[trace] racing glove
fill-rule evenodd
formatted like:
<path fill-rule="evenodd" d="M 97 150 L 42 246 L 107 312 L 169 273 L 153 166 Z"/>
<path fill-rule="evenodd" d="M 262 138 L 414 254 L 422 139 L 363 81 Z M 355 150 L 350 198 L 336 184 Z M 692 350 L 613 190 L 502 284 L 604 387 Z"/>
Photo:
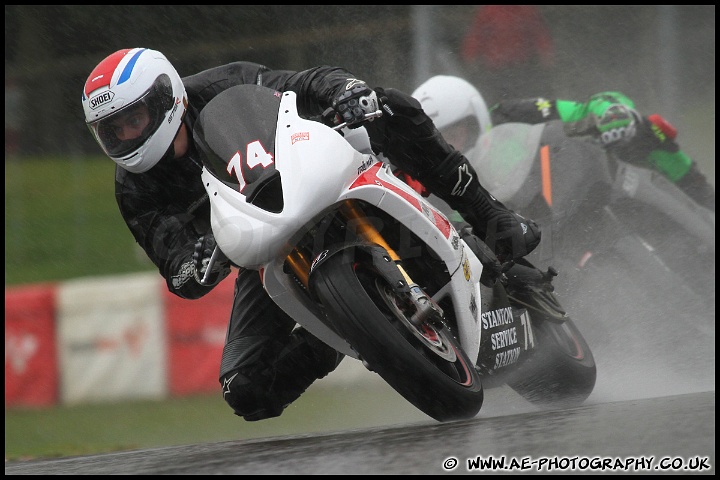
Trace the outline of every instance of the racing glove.
<path fill-rule="evenodd" d="M 596 137 L 603 146 L 607 147 L 627 145 L 636 135 L 641 118 L 637 111 L 625 105 L 617 103 L 612 105 L 606 109 L 601 117 L 591 113 L 583 119 L 575 122 L 569 122 L 564 125 L 565 132 L 568 136 L 591 135 Z"/>
<path fill-rule="evenodd" d="M 195 279 L 199 284 L 207 286 L 213 286 L 217 284 L 229 275 L 231 263 L 218 247 L 216 254 L 216 242 L 213 234 L 209 233 L 200 237 L 196 243 L 193 255 L 193 263 L 195 268 L 194 275 Z M 211 259 L 215 252 L 215 258 L 211 267 L 210 266 Z M 209 265 L 211 270 L 208 272 Z"/>
<path fill-rule="evenodd" d="M 633 109 L 621 104 L 614 104 L 607 109 L 597 121 L 597 127 L 599 134 L 600 141 L 603 145 L 608 146 L 616 143 L 623 144 L 627 144 L 635 135 L 637 131 L 637 125 L 640 118 L 639 114 Z"/>
<path fill-rule="evenodd" d="M 372 113 L 378 110 L 379 105 L 376 93 L 364 81 L 353 78 L 349 78 L 340 91 L 332 101 L 332 106 L 337 114 L 336 123 L 346 122 L 349 128 L 356 128 L 362 123 L 369 120 L 365 118 L 366 114 Z"/>

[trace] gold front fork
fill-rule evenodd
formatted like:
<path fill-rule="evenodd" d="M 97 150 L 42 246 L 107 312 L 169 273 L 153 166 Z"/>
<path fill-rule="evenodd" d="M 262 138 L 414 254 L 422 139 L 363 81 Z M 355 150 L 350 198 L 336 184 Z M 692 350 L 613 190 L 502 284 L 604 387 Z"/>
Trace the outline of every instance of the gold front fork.
<path fill-rule="evenodd" d="M 346 200 L 340 208 L 341 213 L 354 224 L 357 234 L 367 242 L 376 244 L 384 248 L 397 267 L 406 282 L 410 296 L 410 300 L 416 307 L 409 320 L 419 326 L 428 321 L 432 322 L 437 321 L 442 322 L 443 310 L 428 296 L 423 291 L 410 277 L 402 266 L 400 257 L 389 245 L 378 231 L 367 218 L 358 204 L 351 200 Z M 287 257 L 288 264 L 304 286 L 308 288 L 309 275 L 311 264 L 310 259 L 302 251 L 295 249 Z"/>
<path fill-rule="evenodd" d="M 409 286 L 413 283 L 409 276 L 399 264 L 400 258 L 396 252 L 389 245 L 382 236 L 367 218 L 358 205 L 353 200 L 346 200 L 341 207 L 341 213 L 349 220 L 353 221 L 358 235 L 369 243 L 374 243 L 384 248 L 388 253 L 390 257 L 397 265 Z M 311 263 L 305 253 L 295 248 L 287 257 L 288 264 L 292 270 L 306 288 L 308 287 L 308 282 Z"/>
<path fill-rule="evenodd" d="M 382 236 L 377 230 L 369 221 L 357 203 L 348 200 L 342 205 L 341 210 L 348 219 L 356 222 L 356 229 L 359 235 L 368 242 L 374 243 L 384 248 L 397 267 L 406 282 L 410 296 L 410 300 L 415 308 L 408 318 L 415 325 L 419 327 L 426 322 L 432 322 L 439 321 L 438 325 L 442 324 L 443 311 L 410 277 L 403 267 L 399 255 L 390 247 Z"/>
<path fill-rule="evenodd" d="M 390 247 L 382 236 L 372 224 L 368 220 L 364 213 L 356 203 L 350 200 L 346 200 L 340 209 L 348 219 L 355 221 L 358 234 L 366 241 L 379 245 L 385 249 L 390 257 L 396 264 L 408 285 L 413 285 L 414 283 L 400 263 L 401 260 L 398 254 Z"/>
<path fill-rule="evenodd" d="M 303 252 L 295 248 L 288 256 L 287 259 L 288 264 L 292 270 L 306 288 L 308 288 L 309 275 L 310 269 L 310 261 Z"/>
<path fill-rule="evenodd" d="M 341 207 L 341 211 L 347 219 L 355 222 L 356 230 L 359 236 L 370 243 L 374 243 L 384 248 L 395 262 L 399 262 L 400 258 L 394 250 L 389 246 L 385 240 L 373 225 L 368 220 L 364 213 L 356 203 L 347 199 Z"/>

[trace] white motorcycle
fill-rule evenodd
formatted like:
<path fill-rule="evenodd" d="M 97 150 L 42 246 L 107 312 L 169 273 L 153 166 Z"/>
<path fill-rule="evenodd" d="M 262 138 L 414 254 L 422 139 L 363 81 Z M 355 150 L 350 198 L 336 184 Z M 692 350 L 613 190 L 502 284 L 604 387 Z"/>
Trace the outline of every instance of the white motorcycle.
<path fill-rule="evenodd" d="M 238 85 L 220 94 L 202 110 L 193 131 L 204 165 L 202 177 L 211 202 L 211 225 L 219 248 L 234 264 L 259 271 L 266 291 L 279 306 L 316 337 L 346 355 L 360 360 L 417 408 L 440 422 L 474 417 L 480 411 L 484 397 L 483 388 L 508 384 L 527 399 L 539 404 L 572 405 L 585 401 L 594 387 L 597 368 L 587 343 L 552 294 L 553 269 L 543 272 L 524 261 L 501 265 L 491 251 L 476 237 L 458 230 L 440 211 L 394 174 L 389 164 L 373 154 L 364 128 L 333 127 L 298 116 L 295 93 L 282 93 L 255 85 Z"/>

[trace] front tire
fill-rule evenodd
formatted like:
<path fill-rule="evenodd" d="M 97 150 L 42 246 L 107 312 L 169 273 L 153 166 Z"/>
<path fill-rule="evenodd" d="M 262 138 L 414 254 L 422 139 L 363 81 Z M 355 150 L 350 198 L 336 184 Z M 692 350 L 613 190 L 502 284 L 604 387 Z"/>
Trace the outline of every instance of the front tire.
<path fill-rule="evenodd" d="M 317 267 L 311 278 L 311 288 L 324 307 L 328 316 L 364 362 L 407 400 L 429 416 L 441 422 L 472 418 L 480 411 L 484 397 L 480 378 L 473 364 L 447 326 L 438 327 L 426 321 L 415 327 L 403 311 L 402 302 L 383 276 L 372 267 L 371 262 L 356 261 L 349 255 L 340 253 L 330 257 Z"/>

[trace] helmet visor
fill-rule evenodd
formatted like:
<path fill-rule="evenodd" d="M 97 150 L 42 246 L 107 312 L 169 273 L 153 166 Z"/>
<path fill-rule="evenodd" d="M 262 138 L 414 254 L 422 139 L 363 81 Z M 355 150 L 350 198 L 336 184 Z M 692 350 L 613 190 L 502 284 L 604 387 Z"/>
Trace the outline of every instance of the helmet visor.
<path fill-rule="evenodd" d="M 116 112 L 99 120 L 89 123 L 88 126 L 105 152 L 112 157 L 124 157 L 139 149 L 158 129 L 162 123 L 166 113 L 172 108 L 173 104 L 172 86 L 169 77 L 163 74 L 159 76 L 153 84 L 140 98 L 125 106 Z"/>

